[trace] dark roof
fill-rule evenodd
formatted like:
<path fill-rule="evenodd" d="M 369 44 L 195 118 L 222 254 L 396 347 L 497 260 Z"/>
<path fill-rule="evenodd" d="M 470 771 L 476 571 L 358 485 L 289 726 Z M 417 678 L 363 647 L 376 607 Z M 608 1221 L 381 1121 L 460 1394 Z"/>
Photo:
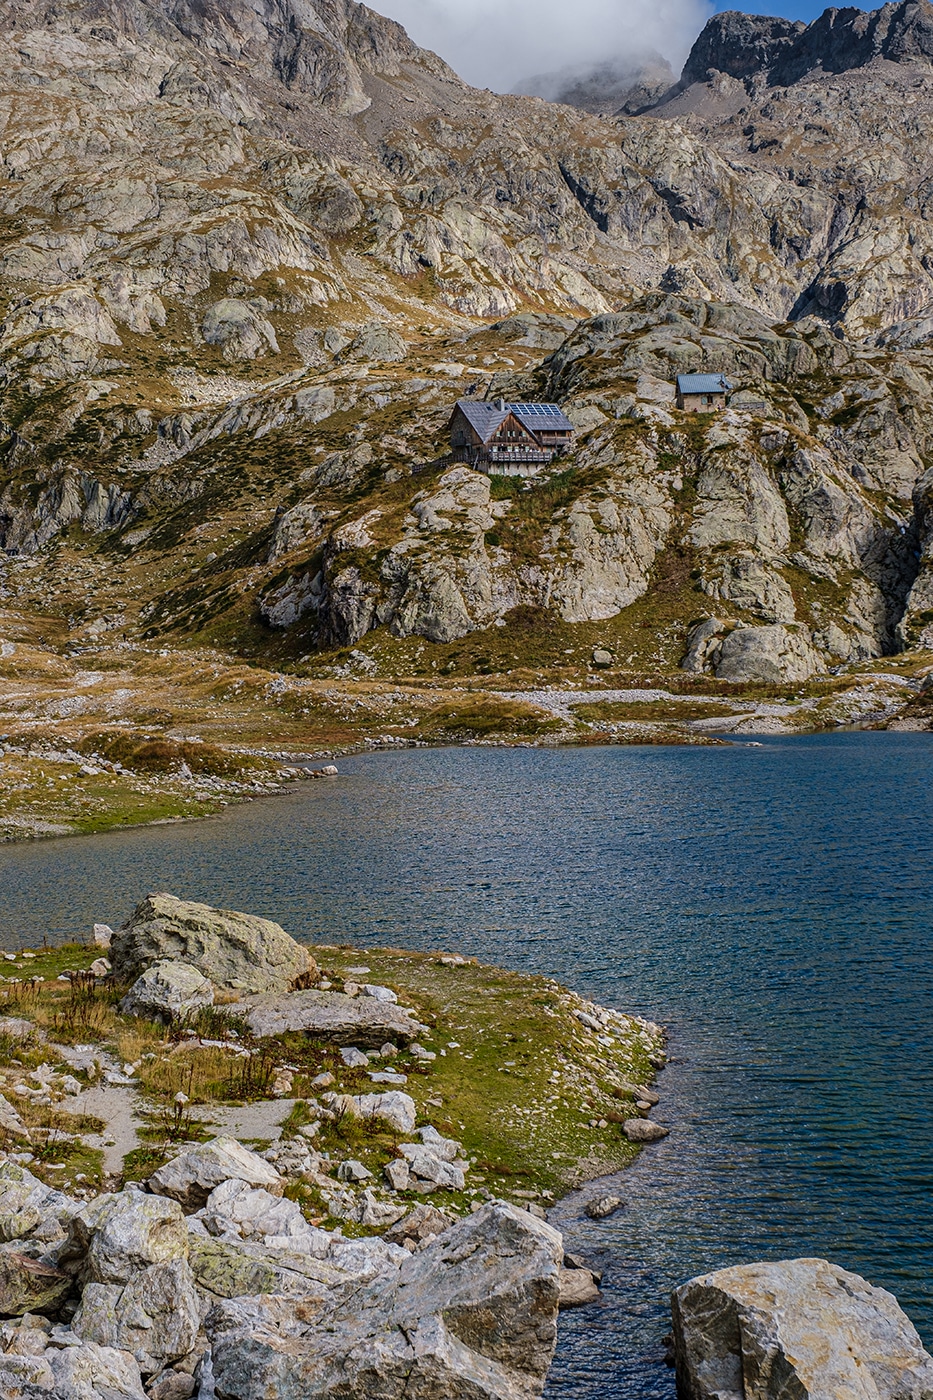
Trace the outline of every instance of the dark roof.
<path fill-rule="evenodd" d="M 573 431 L 573 426 L 557 405 L 548 403 L 513 403 L 506 405 L 522 423 L 533 431 L 539 430 L 554 431 Z"/>
<path fill-rule="evenodd" d="M 540 403 L 505 403 L 501 409 L 495 401 L 466 399 L 458 401 L 458 407 L 478 434 L 483 442 L 487 441 L 511 412 L 531 432 L 542 431 L 573 431 L 573 426 L 557 405 Z"/>
<path fill-rule="evenodd" d="M 677 376 L 677 388 L 679 393 L 686 395 L 718 393 L 724 393 L 734 387 L 722 374 L 684 374 Z"/>

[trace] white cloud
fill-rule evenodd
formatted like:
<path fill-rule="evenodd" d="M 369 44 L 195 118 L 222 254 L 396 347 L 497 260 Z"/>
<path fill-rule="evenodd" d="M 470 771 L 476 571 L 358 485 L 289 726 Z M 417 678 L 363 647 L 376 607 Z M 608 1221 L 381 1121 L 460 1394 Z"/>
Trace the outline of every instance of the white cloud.
<path fill-rule="evenodd" d="M 467 82 L 507 92 L 536 75 L 600 64 L 619 64 L 653 51 L 668 59 L 677 72 L 713 7 L 707 0 L 368 0 L 372 7 L 402 23 L 416 42 L 439 53 Z"/>

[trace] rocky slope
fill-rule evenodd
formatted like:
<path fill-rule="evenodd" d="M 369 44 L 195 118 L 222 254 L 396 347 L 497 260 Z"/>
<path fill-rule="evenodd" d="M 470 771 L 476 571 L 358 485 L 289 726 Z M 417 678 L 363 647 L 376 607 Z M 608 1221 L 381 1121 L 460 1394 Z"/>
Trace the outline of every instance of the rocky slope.
<path fill-rule="evenodd" d="M 192 643 L 313 673 L 321 653 L 365 644 L 362 664 L 386 672 L 548 669 L 537 639 L 558 637 L 568 655 L 602 641 L 618 669 L 760 683 L 796 682 L 908 648 L 921 672 L 933 645 L 933 520 L 930 429 L 933 295 L 927 128 L 933 100 L 933 5 L 913 0 L 875 12 L 831 11 L 812 26 L 720 14 L 699 37 L 679 83 L 635 116 L 601 117 L 563 105 L 472 90 L 389 21 L 350 0 L 155 5 L 147 0 L 68 0 L 31 9 L 0 3 L 3 104 L 0 251 L 2 414 L 6 430 L 0 513 L 2 627 L 60 650 L 125 640 L 164 649 Z M 468 391 L 558 398 L 579 428 L 575 455 L 529 489 L 443 464 L 445 419 L 454 398 Z M 690 420 L 672 408 L 672 376 L 700 366 L 727 372 L 739 387 L 728 413 Z"/>

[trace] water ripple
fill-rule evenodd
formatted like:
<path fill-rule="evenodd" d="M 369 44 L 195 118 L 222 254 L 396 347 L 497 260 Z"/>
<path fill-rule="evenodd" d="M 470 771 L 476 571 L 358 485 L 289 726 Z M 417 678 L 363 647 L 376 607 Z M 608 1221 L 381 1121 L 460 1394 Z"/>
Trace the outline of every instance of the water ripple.
<path fill-rule="evenodd" d="M 219 821 L 0 849 L 0 942 L 9 947 L 122 919 L 143 891 L 158 888 L 275 917 L 299 937 L 420 948 L 448 947 L 517 968 L 554 973 L 586 995 L 663 1020 L 671 1029 L 672 1063 L 662 1076 L 660 1116 L 674 1131 L 618 1180 L 627 1208 L 599 1226 L 581 1214 L 585 1192 L 560 1204 L 556 1214 L 573 1245 L 606 1268 L 601 1305 L 564 1316 L 549 1398 L 671 1400 L 674 1382 L 662 1359 L 670 1287 L 694 1273 L 753 1258 L 825 1254 L 895 1291 L 928 1343 L 933 1342 L 933 1249 L 927 1224 L 931 1195 L 933 884 L 933 737 L 925 735 L 852 734 L 768 742 L 762 748 L 418 751 L 346 760 L 340 783 L 308 785 L 293 797 L 245 807 Z"/>

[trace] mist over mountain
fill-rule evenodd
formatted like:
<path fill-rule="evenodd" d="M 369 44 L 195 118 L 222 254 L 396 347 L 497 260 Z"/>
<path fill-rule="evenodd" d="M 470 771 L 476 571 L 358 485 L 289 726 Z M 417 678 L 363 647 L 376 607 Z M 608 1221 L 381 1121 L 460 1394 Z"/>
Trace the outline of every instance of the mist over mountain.
<path fill-rule="evenodd" d="M 500 92 L 531 92 L 550 98 L 567 83 L 567 76 L 585 77 L 595 67 L 617 75 L 636 72 L 655 54 L 679 72 L 690 48 L 712 9 L 707 0 L 581 0 L 571 6 L 552 0 L 444 0 L 380 0 L 379 10 L 404 24 L 416 42 L 437 52 L 468 82 Z"/>

